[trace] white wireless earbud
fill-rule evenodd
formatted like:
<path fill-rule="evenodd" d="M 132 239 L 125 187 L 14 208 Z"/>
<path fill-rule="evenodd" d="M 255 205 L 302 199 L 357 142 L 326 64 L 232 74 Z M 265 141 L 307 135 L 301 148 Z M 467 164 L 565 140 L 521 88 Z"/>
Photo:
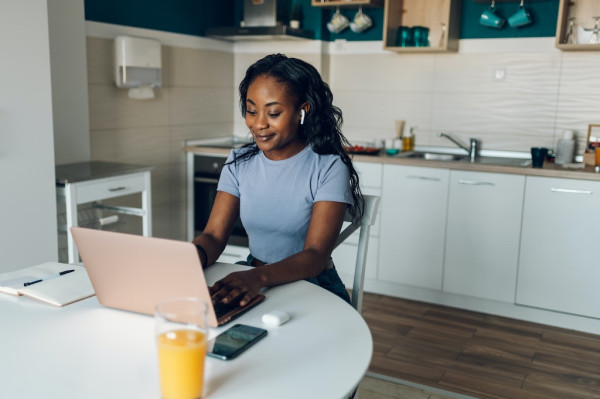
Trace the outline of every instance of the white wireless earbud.
<path fill-rule="evenodd" d="M 302 125 L 304 122 L 304 120 L 306 113 L 304 109 L 301 110 L 301 115 L 300 124 Z"/>

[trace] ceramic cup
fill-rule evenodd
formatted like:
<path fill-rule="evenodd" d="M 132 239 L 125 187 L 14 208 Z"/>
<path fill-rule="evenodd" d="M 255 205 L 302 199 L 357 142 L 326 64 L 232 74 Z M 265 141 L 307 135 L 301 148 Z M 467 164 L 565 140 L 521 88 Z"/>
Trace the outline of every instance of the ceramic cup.
<path fill-rule="evenodd" d="M 341 13 L 339 7 L 338 7 L 330 22 L 327 23 L 327 27 L 330 32 L 334 33 L 338 33 L 340 32 L 349 26 L 349 22 L 348 18 Z"/>
<path fill-rule="evenodd" d="M 518 11 L 516 12 L 508 18 L 508 24 L 512 27 L 520 27 L 528 25 L 532 23 L 533 19 L 530 13 L 524 6 L 522 0 Z"/>
<path fill-rule="evenodd" d="M 497 14 L 495 10 L 495 5 L 493 0 L 492 5 L 481 14 L 479 21 L 481 25 L 498 29 L 502 28 L 505 22 L 504 18 Z"/>
<path fill-rule="evenodd" d="M 532 167 L 537 168 L 542 168 L 545 160 L 548 154 L 548 150 L 547 148 L 537 147 L 532 147 L 531 149 L 532 163 Z"/>
<path fill-rule="evenodd" d="M 413 36 L 413 32 L 411 28 L 407 26 L 400 26 L 398 27 L 397 38 L 397 46 L 403 47 L 407 47 L 414 46 Z"/>
<path fill-rule="evenodd" d="M 362 12 L 362 7 L 360 7 L 352 22 L 350 23 L 350 27 L 353 32 L 359 33 L 367 29 L 372 26 L 372 19 L 367 15 Z"/>
<path fill-rule="evenodd" d="M 419 47 L 428 47 L 429 45 L 429 28 L 421 26 L 413 26 L 412 29 L 413 36 L 414 46 Z"/>

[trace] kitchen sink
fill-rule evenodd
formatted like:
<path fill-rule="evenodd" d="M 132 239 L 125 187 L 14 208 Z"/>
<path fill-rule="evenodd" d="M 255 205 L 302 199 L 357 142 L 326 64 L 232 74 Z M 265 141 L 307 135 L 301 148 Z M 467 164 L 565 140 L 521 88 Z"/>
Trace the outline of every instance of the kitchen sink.
<path fill-rule="evenodd" d="M 410 152 L 400 153 L 395 157 L 414 159 L 422 159 L 436 161 L 461 162 L 490 165 L 494 165 L 518 167 L 527 167 L 531 166 L 531 160 L 527 158 L 504 157 L 500 156 L 477 156 L 472 163 L 468 155 L 427 151 L 412 151 Z"/>
<path fill-rule="evenodd" d="M 531 159 L 521 158 L 499 157 L 483 156 L 479 156 L 481 157 L 476 158 L 475 163 L 480 164 L 499 165 L 504 166 L 523 167 L 527 167 L 531 166 Z"/>
<path fill-rule="evenodd" d="M 462 156 L 462 155 L 442 153 L 428 152 L 415 152 L 417 151 L 408 153 L 404 156 L 400 155 L 400 157 L 411 158 L 417 158 L 429 160 L 444 161 L 456 161 L 467 160 L 467 156 Z"/>

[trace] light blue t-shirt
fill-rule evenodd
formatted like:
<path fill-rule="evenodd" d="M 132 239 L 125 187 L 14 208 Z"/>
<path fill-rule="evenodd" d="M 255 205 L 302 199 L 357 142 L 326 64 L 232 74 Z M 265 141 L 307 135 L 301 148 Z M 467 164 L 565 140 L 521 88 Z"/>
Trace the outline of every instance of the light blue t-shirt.
<path fill-rule="evenodd" d="M 353 201 L 349 180 L 349 170 L 338 155 L 320 155 L 314 152 L 311 146 L 307 147 L 289 159 L 277 161 L 269 160 L 262 151 L 249 159 L 224 165 L 217 189 L 240 198 L 240 217 L 249 237 L 250 253 L 256 258 L 267 263 L 274 263 L 303 250 L 306 235 L 311 217 L 313 204 L 318 201 L 329 201 L 342 202 L 352 205 Z M 247 149 L 233 149 L 227 161 L 232 161 L 234 153 Z"/>

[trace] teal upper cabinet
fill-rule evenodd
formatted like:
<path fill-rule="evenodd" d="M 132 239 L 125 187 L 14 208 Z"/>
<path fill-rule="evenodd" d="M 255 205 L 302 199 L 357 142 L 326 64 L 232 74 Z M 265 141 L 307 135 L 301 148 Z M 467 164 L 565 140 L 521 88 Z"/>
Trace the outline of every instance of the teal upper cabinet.
<path fill-rule="evenodd" d="M 234 26 L 235 20 L 240 20 L 242 11 L 241 2 L 234 0 L 204 1 L 190 0 L 180 0 L 176 1 L 162 0 L 149 1 L 145 0 L 84 0 L 85 20 L 170 32 L 198 36 L 203 36 L 207 28 L 222 26 Z"/>

